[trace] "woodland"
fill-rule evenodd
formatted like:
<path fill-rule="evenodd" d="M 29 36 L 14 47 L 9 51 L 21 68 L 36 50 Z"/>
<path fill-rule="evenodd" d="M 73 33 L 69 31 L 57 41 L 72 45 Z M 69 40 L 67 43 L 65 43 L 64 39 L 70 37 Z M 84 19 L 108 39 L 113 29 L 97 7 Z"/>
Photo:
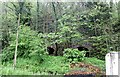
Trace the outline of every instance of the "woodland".
<path fill-rule="evenodd" d="M 17 1 L 19 2 L 1 2 L 0 5 L 1 12 L 0 17 L 0 71 L 0 75 L 73 75 L 86 74 L 84 75 L 93 74 L 97 74 L 104 75 L 105 73 L 105 56 L 107 53 L 115 51 L 115 52 L 119 52 L 120 50 L 120 2 L 113 2 L 113 0 L 110 0 L 108 3 L 106 0 L 102 1 L 99 0 L 98 2 L 91 1 L 77 2 L 41 2 L 37 0 L 36 2 L 23 1 L 23 2 Z"/>

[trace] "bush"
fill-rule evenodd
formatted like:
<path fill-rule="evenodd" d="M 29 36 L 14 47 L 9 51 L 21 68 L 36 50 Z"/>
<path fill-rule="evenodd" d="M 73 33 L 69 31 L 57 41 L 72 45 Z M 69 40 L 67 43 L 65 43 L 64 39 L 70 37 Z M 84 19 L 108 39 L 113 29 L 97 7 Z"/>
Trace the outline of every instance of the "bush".
<path fill-rule="evenodd" d="M 100 37 L 102 36 L 99 36 L 95 37 L 90 37 L 92 38 L 91 42 L 93 43 L 93 50 L 92 48 L 90 56 L 93 57 L 103 60 L 105 60 L 105 55 L 110 51 L 107 47 L 106 40 L 107 37 L 108 39 L 108 36 L 104 36 Z M 109 45 L 108 45 L 108 47 L 111 47 Z"/>
<path fill-rule="evenodd" d="M 84 59 L 84 55 L 85 57 L 84 51 L 80 51 L 77 49 L 71 49 L 69 48 L 64 50 L 64 55 L 62 56 L 66 57 L 67 61 L 72 62 L 76 62 L 85 60 Z"/>
<path fill-rule="evenodd" d="M 44 54 L 44 45 L 43 40 L 39 35 L 38 37 L 38 33 L 30 29 L 29 27 L 25 26 L 21 26 L 19 30 L 18 45 L 17 57 L 26 57 L 24 58 L 29 57 L 39 56 L 43 54 Z M 15 48 L 16 44 L 16 34 L 15 33 L 11 33 L 10 35 L 10 39 L 9 42 L 10 40 L 10 45 L 7 47 L 3 49 L 3 53 L 1 54 L 3 54 L 2 59 L 2 61 L 7 61 L 13 59 L 14 55 Z"/>

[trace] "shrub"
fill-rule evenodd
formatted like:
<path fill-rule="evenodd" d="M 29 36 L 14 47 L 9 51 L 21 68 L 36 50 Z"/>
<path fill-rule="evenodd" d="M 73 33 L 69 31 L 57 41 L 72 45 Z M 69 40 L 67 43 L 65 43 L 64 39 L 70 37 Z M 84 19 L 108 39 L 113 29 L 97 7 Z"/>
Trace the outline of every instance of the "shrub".
<path fill-rule="evenodd" d="M 42 40 L 43 40 L 39 35 L 38 37 L 38 33 L 32 30 L 27 26 L 21 26 L 19 30 L 18 44 L 18 48 L 17 55 L 19 57 L 26 57 L 24 58 L 28 57 L 39 56 L 43 54 L 44 54 L 44 45 Z M 2 61 L 7 61 L 13 59 L 14 55 L 15 48 L 16 44 L 16 34 L 15 33 L 11 33 L 10 35 L 10 39 L 9 42 L 10 40 L 10 45 L 7 47 L 3 49 L 3 53 L 1 54 L 3 54 L 2 59 Z"/>
<path fill-rule="evenodd" d="M 84 59 L 84 55 L 85 57 L 84 51 L 80 51 L 76 49 L 72 49 L 68 48 L 69 49 L 65 49 L 64 52 L 64 57 L 66 57 L 67 61 L 72 62 L 76 62 L 85 60 Z"/>
<path fill-rule="evenodd" d="M 107 45 L 106 40 L 107 37 L 108 39 L 108 36 L 104 36 L 100 37 L 102 36 L 99 36 L 95 37 L 90 37 L 92 38 L 91 42 L 93 43 L 93 50 L 92 48 L 90 56 L 93 57 L 103 60 L 105 60 L 105 56 L 110 50 L 109 49 L 110 45 Z"/>

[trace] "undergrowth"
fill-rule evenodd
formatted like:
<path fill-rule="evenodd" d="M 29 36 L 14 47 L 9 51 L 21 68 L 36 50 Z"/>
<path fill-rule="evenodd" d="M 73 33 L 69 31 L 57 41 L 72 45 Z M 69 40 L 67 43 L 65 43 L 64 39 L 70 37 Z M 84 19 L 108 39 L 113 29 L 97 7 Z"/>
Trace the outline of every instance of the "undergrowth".
<path fill-rule="evenodd" d="M 59 56 L 51 56 L 45 55 L 43 56 L 42 57 L 43 61 L 42 62 L 38 62 L 37 60 L 26 58 L 18 58 L 17 61 L 16 69 L 14 71 L 13 66 L 13 60 L 3 63 L 3 65 L 0 65 L 1 66 L 0 69 L 1 70 L 3 71 L 0 71 L 0 75 L 62 75 L 72 70 L 70 67 L 70 63 L 65 61 L 65 57 Z M 94 58 L 85 58 L 85 60 L 83 62 L 90 64 L 91 64 L 100 68 L 104 71 L 105 71 L 105 62 L 101 60 Z M 77 68 L 78 70 L 83 68 Z"/>

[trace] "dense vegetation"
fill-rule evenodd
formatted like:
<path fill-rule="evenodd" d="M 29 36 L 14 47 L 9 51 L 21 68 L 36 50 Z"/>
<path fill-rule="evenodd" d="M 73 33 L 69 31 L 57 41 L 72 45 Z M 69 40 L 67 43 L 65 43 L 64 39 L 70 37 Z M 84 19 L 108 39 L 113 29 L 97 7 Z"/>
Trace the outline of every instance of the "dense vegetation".
<path fill-rule="evenodd" d="M 44 2 L 46 3 L 38 2 L 29 2 L 23 1 L 25 2 L 3 2 L 2 5 L 2 15 L 0 15 L 2 19 L 1 23 L 2 27 L 1 29 L 2 37 L 0 37 L 1 42 L 2 44 L 0 49 L 2 53 L 0 53 L 1 61 L 0 74 L 5 75 L 17 75 L 15 74 L 22 75 L 50 75 L 48 74 L 54 75 L 65 74 L 71 71 L 76 70 L 89 72 L 87 68 L 83 68 L 77 67 L 73 68 L 70 66 L 79 63 L 83 63 L 98 67 L 103 72 L 102 75 L 105 71 L 105 55 L 109 52 L 114 51 L 118 52 L 120 48 L 120 43 L 119 39 L 120 35 L 119 28 L 120 30 L 120 16 L 119 14 L 120 10 L 119 5 L 120 7 L 120 2 L 116 3 L 110 2 L 73 2 L 69 3 L 69 2 L 65 3 L 61 2 Z"/>

